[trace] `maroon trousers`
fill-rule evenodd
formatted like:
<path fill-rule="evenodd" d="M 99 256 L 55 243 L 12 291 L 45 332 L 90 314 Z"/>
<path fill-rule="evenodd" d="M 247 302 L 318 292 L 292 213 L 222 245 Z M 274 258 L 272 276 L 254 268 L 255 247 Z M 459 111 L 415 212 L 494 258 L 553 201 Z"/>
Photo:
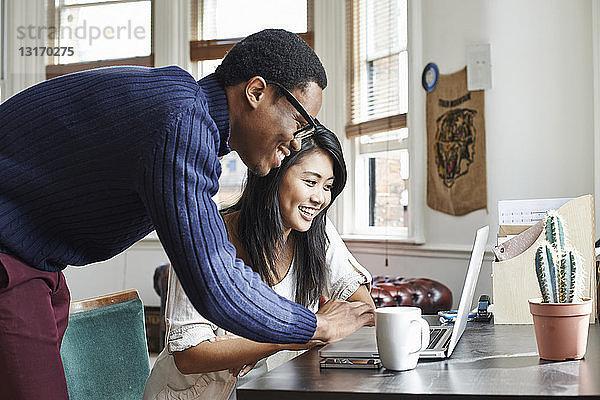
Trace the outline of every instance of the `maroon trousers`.
<path fill-rule="evenodd" d="M 0 254 L 0 400 L 29 400 L 36 399 L 59 400 L 68 399 L 66 383 L 60 352 L 61 342 L 67 325 L 70 300 L 69 290 L 62 272 L 44 272 L 31 267 L 5 254 Z"/>

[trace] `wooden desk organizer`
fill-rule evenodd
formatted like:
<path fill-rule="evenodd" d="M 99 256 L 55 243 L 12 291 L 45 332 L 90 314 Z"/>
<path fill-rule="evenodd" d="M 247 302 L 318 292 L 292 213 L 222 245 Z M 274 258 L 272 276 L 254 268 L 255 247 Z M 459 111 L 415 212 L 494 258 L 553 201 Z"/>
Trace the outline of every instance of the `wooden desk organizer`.
<path fill-rule="evenodd" d="M 535 242 L 519 255 L 504 261 L 496 261 L 492 263 L 492 277 L 494 312 L 494 323 L 499 324 L 531 324 L 533 320 L 529 310 L 528 299 L 541 296 L 535 272 L 535 252 L 544 239 L 542 231 Z M 592 195 L 585 195 L 572 200 L 566 203 L 557 210 L 563 221 L 567 234 L 567 239 L 571 246 L 578 251 L 582 259 L 584 280 L 583 296 L 593 298 L 593 308 L 589 323 L 594 323 L 598 314 L 597 291 L 597 280 L 595 268 L 594 230 L 594 203 Z"/>

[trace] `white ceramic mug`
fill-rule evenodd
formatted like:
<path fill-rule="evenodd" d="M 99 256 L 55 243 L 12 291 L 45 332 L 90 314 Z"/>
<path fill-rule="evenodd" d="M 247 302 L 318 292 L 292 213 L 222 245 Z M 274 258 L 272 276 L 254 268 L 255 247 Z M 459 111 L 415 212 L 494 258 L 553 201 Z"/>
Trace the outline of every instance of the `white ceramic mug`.
<path fill-rule="evenodd" d="M 376 334 L 379 356 L 384 367 L 391 370 L 400 371 L 414 369 L 418 362 L 420 352 L 428 346 L 430 338 L 429 331 L 429 325 L 421 316 L 421 309 L 417 307 L 400 306 L 376 309 Z"/>

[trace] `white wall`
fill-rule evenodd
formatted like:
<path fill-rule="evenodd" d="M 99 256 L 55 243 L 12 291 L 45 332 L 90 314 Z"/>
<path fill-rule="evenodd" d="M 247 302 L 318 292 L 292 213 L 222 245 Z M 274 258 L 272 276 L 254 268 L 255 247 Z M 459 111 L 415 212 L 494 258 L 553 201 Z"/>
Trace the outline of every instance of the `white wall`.
<path fill-rule="evenodd" d="M 492 59 L 494 83 L 493 89 L 486 91 L 485 102 L 487 161 L 488 211 L 476 211 L 464 217 L 452 217 L 427 208 L 426 214 L 427 243 L 468 244 L 475 226 L 490 224 L 493 232 L 497 230 L 497 201 L 502 199 L 548 197 L 570 197 L 593 192 L 593 78 L 591 0 L 562 1 L 558 0 L 452 1 L 425 0 L 423 4 L 424 61 L 436 61 L 442 73 L 451 73 L 465 66 L 465 47 L 474 43 L 490 43 L 492 47 Z"/>
<path fill-rule="evenodd" d="M 466 62 L 466 47 L 471 44 L 491 43 L 492 52 L 493 88 L 485 92 L 488 209 L 476 211 L 462 217 L 453 217 L 425 207 L 424 218 L 426 243 L 422 246 L 402 245 L 391 241 L 386 244 L 352 241 L 348 244 L 358 260 L 373 272 L 410 277 L 431 277 L 449 285 L 458 300 L 476 228 L 489 224 L 491 231 L 488 248 L 494 243 L 497 230 L 497 201 L 503 199 L 550 197 L 571 197 L 594 192 L 594 120 L 592 8 L 592 0 L 563 1 L 559 0 L 422 0 L 422 66 L 431 61 L 437 64 L 442 74 L 452 73 L 464 67 Z M 488 252 L 480 277 L 477 293 L 491 293 L 491 257 Z M 412 131 L 412 135 L 425 135 L 425 132 Z M 389 268 L 384 266 L 387 252 Z"/>
<path fill-rule="evenodd" d="M 160 306 L 160 299 L 153 287 L 153 275 L 157 266 L 169 260 L 157 239 L 145 239 L 110 260 L 82 267 L 68 267 L 63 271 L 71 293 L 72 300 L 84 299 L 127 289 L 137 289 L 144 305 L 149 306 Z"/>

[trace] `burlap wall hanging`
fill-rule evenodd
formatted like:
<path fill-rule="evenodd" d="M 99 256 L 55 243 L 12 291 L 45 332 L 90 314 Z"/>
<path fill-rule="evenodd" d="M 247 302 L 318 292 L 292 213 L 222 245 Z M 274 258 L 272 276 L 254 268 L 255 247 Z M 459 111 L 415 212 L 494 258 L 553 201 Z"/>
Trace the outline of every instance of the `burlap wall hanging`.
<path fill-rule="evenodd" d="M 484 111 L 484 91 L 467 91 L 466 67 L 462 70 L 448 75 L 440 75 L 436 89 L 427 94 L 426 110 L 427 116 L 427 205 L 433 209 L 456 216 L 464 215 L 472 211 L 487 207 L 485 134 Z"/>

